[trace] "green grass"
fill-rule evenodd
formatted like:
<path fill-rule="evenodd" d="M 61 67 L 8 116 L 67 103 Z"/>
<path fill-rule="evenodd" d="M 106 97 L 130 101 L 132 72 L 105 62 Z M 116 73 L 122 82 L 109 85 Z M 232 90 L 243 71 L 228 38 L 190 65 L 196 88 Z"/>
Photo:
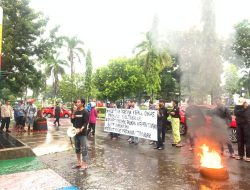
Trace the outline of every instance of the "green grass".
<path fill-rule="evenodd" d="M 46 167 L 41 163 L 43 162 L 39 161 L 36 157 L 24 157 L 26 158 L 22 158 L 7 160 L 0 160 L 0 175 L 16 173 L 21 172 L 37 170 L 43 169 Z"/>

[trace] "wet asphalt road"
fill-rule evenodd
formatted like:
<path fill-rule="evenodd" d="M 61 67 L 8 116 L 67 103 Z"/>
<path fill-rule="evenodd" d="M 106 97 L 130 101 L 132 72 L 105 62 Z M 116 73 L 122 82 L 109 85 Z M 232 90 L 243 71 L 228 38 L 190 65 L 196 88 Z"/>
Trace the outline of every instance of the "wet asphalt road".
<path fill-rule="evenodd" d="M 224 189 L 228 190 L 233 189 L 250 189 L 250 164 L 243 161 L 239 161 L 232 159 L 226 154 L 223 158 L 223 162 L 226 166 L 229 172 L 229 179 L 225 181 L 218 181 L 205 179 L 200 176 L 197 155 L 190 151 L 188 145 L 181 148 L 171 147 L 171 135 L 167 133 L 165 148 L 164 150 L 155 150 L 148 140 L 141 140 L 139 145 L 128 144 L 126 136 L 122 136 L 117 140 L 111 141 L 107 133 L 103 131 L 103 122 L 98 121 L 97 128 L 96 137 L 88 140 L 90 157 L 89 168 L 84 171 L 70 168 L 75 163 L 76 159 L 73 149 L 67 151 L 40 156 L 40 160 L 72 184 L 82 189 L 106 189 L 110 190 L 115 189 L 141 189 L 145 190 L 150 189 L 168 189 L 172 190 L 181 189 L 199 189 L 203 190 L 216 189 Z M 66 137 L 64 141 L 70 141 Z M 184 143 L 187 140 L 183 139 Z"/>

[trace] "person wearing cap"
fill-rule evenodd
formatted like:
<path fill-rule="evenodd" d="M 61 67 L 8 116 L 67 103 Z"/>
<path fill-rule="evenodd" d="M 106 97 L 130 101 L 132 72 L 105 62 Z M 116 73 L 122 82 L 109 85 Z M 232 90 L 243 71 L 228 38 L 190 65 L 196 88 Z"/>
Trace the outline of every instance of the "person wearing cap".
<path fill-rule="evenodd" d="M 235 156 L 235 159 L 240 160 L 242 160 L 245 154 L 246 154 L 246 161 L 250 161 L 250 108 L 246 101 L 246 99 L 242 98 L 240 98 L 238 102 L 235 106 L 234 111 L 236 117 L 237 127 L 237 137 L 238 151 L 238 155 Z"/>
<path fill-rule="evenodd" d="M 10 120 L 12 117 L 13 112 L 13 108 L 11 107 L 10 102 L 9 100 L 6 100 L 5 104 L 1 106 L 1 124 L 0 133 L 2 133 L 5 126 L 6 128 L 6 132 L 8 133 L 12 132 L 9 129 Z"/>
<path fill-rule="evenodd" d="M 95 135 L 96 117 L 97 119 L 98 114 L 96 109 L 95 106 L 96 106 L 95 102 L 92 102 L 90 103 L 91 107 L 89 117 L 89 122 L 87 134 L 88 136 L 90 133 L 91 132 L 91 137 L 94 137 Z M 92 132 L 90 131 L 92 130 Z"/>

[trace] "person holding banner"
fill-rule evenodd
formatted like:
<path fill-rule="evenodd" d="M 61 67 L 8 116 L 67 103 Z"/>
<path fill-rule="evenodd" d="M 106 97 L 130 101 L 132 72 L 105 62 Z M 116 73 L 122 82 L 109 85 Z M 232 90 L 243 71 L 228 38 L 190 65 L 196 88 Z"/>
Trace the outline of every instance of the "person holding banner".
<path fill-rule="evenodd" d="M 155 149 L 162 150 L 164 149 L 163 142 L 165 142 L 166 123 L 167 118 L 168 114 L 166 109 L 165 106 L 165 102 L 162 98 L 160 101 L 159 99 L 159 104 L 157 106 L 157 146 L 153 148 Z"/>
<path fill-rule="evenodd" d="M 130 100 L 130 105 L 129 109 L 139 110 L 139 107 L 136 106 L 136 102 L 134 100 Z M 132 136 L 131 139 L 131 141 L 129 141 L 129 144 L 133 144 L 133 142 L 136 146 L 139 142 L 139 138 L 137 137 Z"/>
<path fill-rule="evenodd" d="M 172 145 L 178 147 L 182 147 L 183 145 L 181 143 L 180 130 L 179 132 L 180 128 L 180 114 L 178 105 L 178 101 L 177 100 L 173 100 L 172 102 L 173 108 L 171 112 L 170 113 L 171 117 L 172 131 L 173 137 L 173 141 Z"/>
<path fill-rule="evenodd" d="M 77 158 L 77 164 L 72 168 L 79 168 L 83 170 L 87 168 L 87 164 L 86 161 L 88 158 L 87 139 L 87 127 L 89 119 L 89 115 L 87 110 L 83 107 L 85 107 L 85 99 L 81 99 L 81 100 L 78 99 L 76 103 L 77 107 L 77 109 L 74 114 L 74 126 L 76 129 L 76 134 L 74 138 L 75 142 L 75 150 Z M 82 162 L 81 159 L 81 152 L 82 154 Z"/>

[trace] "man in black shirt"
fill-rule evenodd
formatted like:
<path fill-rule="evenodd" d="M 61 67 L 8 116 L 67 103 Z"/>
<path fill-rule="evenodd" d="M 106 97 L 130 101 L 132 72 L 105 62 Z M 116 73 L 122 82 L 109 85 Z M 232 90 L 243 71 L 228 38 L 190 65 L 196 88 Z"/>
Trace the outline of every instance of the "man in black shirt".
<path fill-rule="evenodd" d="M 58 124 L 58 128 L 60 125 L 60 123 L 59 122 L 61 109 L 59 104 L 57 101 L 56 105 L 54 113 L 55 113 L 54 116 L 55 114 L 55 119 L 54 124 L 55 126 L 57 122 Z"/>
<path fill-rule="evenodd" d="M 89 115 L 86 109 L 85 108 L 85 100 L 83 99 L 79 100 L 77 100 L 76 106 L 77 104 L 77 109 L 74 114 L 74 126 L 77 130 L 75 138 L 75 150 L 77 157 L 77 165 L 74 166 L 74 168 L 78 168 L 85 169 L 87 168 L 87 165 L 86 160 L 88 159 L 87 144 L 87 126 L 89 118 Z M 81 152 L 82 154 L 82 161 L 81 158 Z"/>
<path fill-rule="evenodd" d="M 246 161 L 250 162 L 250 108 L 248 104 L 244 98 L 240 98 L 238 104 L 235 106 L 234 111 L 236 117 L 237 127 L 237 132 L 238 150 L 238 155 L 235 156 L 235 159 L 240 160 L 242 160 L 245 154 L 246 154 L 245 162 Z"/>
<path fill-rule="evenodd" d="M 161 150 L 165 147 L 163 147 L 163 142 L 165 142 L 166 125 L 166 123 L 168 115 L 167 111 L 165 107 L 165 101 L 161 99 L 159 102 L 159 107 L 157 107 L 157 135 L 158 133 L 157 138 L 157 147 L 156 145 L 155 149 Z"/>

